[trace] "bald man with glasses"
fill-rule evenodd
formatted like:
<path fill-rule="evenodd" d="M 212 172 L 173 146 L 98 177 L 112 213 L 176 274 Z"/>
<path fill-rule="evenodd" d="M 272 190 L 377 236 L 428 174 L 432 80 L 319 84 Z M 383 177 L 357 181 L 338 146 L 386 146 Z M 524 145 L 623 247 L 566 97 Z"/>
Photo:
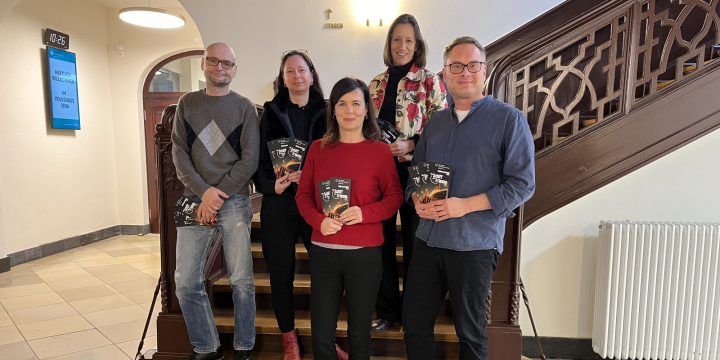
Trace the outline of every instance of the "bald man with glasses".
<path fill-rule="evenodd" d="M 448 198 L 424 204 L 415 193 L 415 183 L 410 179 L 406 192 L 406 199 L 413 202 L 420 218 L 404 297 L 403 322 L 408 360 L 435 359 L 434 325 L 445 297 L 448 292 L 460 348 L 460 359 L 488 359 L 488 340 L 485 328 L 486 299 L 498 256 L 502 253 L 506 218 L 515 216 L 513 210 L 530 198 L 535 188 L 533 141 L 526 118 L 518 109 L 482 94 L 486 75 L 485 50 L 476 39 L 469 37 L 458 37 L 445 48 L 443 77 L 454 102 L 450 107 L 435 114 L 427 124 L 416 147 L 412 163 L 439 162 L 452 165 L 452 170 Z"/>
<path fill-rule="evenodd" d="M 225 43 L 215 43 L 207 47 L 201 66 L 206 79 L 206 89 L 188 93 L 179 99 L 172 132 L 173 157 L 179 179 L 185 186 L 184 196 L 199 202 L 198 217 L 202 222 L 211 222 L 217 216 L 217 227 L 211 227 L 202 225 L 177 228 L 176 266 L 175 275 L 176 291 L 194 350 L 188 360 L 214 360 L 224 358 L 208 295 L 205 290 L 203 269 L 214 231 L 221 231 L 224 254 L 233 295 L 235 323 L 234 346 L 234 360 L 251 360 L 255 339 L 255 300 L 250 239 L 250 227 L 253 213 L 249 198 L 251 178 L 259 164 L 259 141 L 258 118 L 255 106 L 250 100 L 230 90 L 229 86 L 237 71 L 235 52 Z"/>

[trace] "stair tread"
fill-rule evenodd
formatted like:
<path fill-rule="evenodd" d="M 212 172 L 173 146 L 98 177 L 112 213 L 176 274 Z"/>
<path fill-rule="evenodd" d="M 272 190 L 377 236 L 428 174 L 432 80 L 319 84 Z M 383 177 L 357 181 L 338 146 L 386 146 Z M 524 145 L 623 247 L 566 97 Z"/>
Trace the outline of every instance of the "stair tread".
<path fill-rule="evenodd" d="M 258 310 L 255 319 L 256 334 L 265 334 L 280 335 L 281 333 L 277 325 L 277 321 L 272 310 Z M 451 317 L 447 316 L 439 316 L 436 322 L 435 331 L 436 341 L 457 342 L 458 339 L 455 333 L 455 328 Z M 234 317 L 231 309 L 214 309 L 214 316 L 219 332 L 224 333 L 230 333 L 234 331 Z M 311 336 L 310 311 L 296 311 L 296 315 L 295 324 L 299 335 L 304 336 Z M 396 324 L 387 331 L 383 332 L 371 332 L 372 338 L 379 339 L 397 339 L 402 340 L 404 335 L 399 324 Z M 336 337 L 347 337 L 347 313 L 343 311 L 339 315 Z"/>
<path fill-rule="evenodd" d="M 258 212 L 259 213 L 254 213 L 253 216 L 251 223 L 251 228 L 259 229 L 261 228 L 260 219 L 260 213 Z M 401 231 L 400 218 L 398 215 L 397 218 L 396 223 L 397 227 L 397 231 Z"/>
<path fill-rule="evenodd" d="M 296 259 L 301 259 L 306 260 L 310 258 L 307 251 L 302 243 L 298 243 L 296 246 Z M 252 257 L 258 259 L 264 258 L 262 251 L 262 244 L 253 242 L 251 245 Z M 397 246 L 396 251 L 396 256 L 398 261 L 401 262 L 403 261 L 403 246 Z"/>
<path fill-rule="evenodd" d="M 295 274 L 295 278 L 293 286 L 295 294 L 310 294 L 310 287 L 311 283 L 310 278 L 310 274 Z M 254 275 L 255 293 L 271 293 L 270 282 L 270 273 L 255 273 Z M 230 292 L 231 290 L 228 276 L 224 276 L 213 283 L 213 291 Z M 403 291 L 403 279 L 399 278 L 400 293 Z"/>
<path fill-rule="evenodd" d="M 253 360 L 284 360 L 284 354 L 279 352 L 261 352 L 257 353 L 253 352 Z M 377 356 L 371 356 L 370 359 L 373 360 L 403 360 L 407 358 L 401 357 Z M 312 354 L 305 354 L 301 355 L 300 359 L 307 360 L 315 359 Z M 232 359 L 231 355 L 226 355 L 226 359 Z M 228 352 L 228 354 L 232 354 L 232 352 Z"/>
<path fill-rule="evenodd" d="M 675 82 L 675 80 L 673 79 L 669 80 L 665 80 L 665 81 L 658 80 L 657 87 L 658 89 L 662 89 L 662 88 Z"/>
<path fill-rule="evenodd" d="M 310 274 L 295 274 L 295 279 L 293 285 L 293 294 L 311 294 L 311 287 Z M 271 293 L 270 278 L 270 273 L 255 273 L 254 277 L 255 293 L 264 293 L 268 294 Z M 232 290 L 229 282 L 229 278 L 225 275 L 213 283 L 212 291 L 219 292 L 231 292 Z M 403 287 L 403 278 L 399 277 L 399 292 L 402 294 L 404 290 Z M 449 293 L 446 293 L 445 299 L 449 301 Z"/>

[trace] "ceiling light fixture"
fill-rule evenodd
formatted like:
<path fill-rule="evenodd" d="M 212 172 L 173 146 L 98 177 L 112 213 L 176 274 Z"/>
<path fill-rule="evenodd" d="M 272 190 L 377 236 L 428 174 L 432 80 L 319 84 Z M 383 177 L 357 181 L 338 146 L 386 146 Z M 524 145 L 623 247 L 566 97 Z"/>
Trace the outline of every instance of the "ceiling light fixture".
<path fill-rule="evenodd" d="M 163 9 L 147 7 L 130 7 L 119 10 L 119 16 L 121 20 L 131 24 L 144 27 L 168 29 L 182 27 L 186 23 L 185 18 L 181 15 L 169 12 Z"/>

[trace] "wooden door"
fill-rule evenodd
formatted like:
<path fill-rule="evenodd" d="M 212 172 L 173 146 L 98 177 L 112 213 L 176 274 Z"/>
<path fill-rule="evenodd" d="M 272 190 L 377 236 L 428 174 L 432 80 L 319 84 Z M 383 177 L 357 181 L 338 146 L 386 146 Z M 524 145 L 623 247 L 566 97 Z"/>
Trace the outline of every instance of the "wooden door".
<path fill-rule="evenodd" d="M 150 91 L 150 86 L 154 77 L 162 67 L 176 60 L 188 57 L 196 57 L 204 54 L 204 50 L 193 50 L 174 55 L 160 62 L 149 71 L 146 77 L 143 89 L 144 126 L 146 157 L 147 180 L 148 188 L 148 200 L 150 216 L 149 220 L 152 233 L 159 233 L 160 226 L 159 221 L 159 204 L 158 181 L 157 163 L 155 140 L 155 126 L 160 123 L 163 111 L 168 105 L 177 104 L 179 98 L 186 92 L 154 92 Z"/>

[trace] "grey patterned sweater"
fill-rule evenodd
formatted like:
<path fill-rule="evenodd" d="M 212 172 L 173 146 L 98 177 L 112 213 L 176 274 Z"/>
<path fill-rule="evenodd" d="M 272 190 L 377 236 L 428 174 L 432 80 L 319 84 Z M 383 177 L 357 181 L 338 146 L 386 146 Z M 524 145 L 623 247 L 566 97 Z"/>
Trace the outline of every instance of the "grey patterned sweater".
<path fill-rule="evenodd" d="M 172 131 L 173 157 L 179 180 L 185 185 L 184 195 L 189 197 L 196 196 L 201 197 L 208 188 L 215 187 L 229 195 L 249 195 L 249 182 L 258 165 L 259 145 L 258 117 L 255 105 L 248 99 L 232 91 L 225 96 L 210 96 L 201 90 L 184 94 L 179 100 Z"/>

